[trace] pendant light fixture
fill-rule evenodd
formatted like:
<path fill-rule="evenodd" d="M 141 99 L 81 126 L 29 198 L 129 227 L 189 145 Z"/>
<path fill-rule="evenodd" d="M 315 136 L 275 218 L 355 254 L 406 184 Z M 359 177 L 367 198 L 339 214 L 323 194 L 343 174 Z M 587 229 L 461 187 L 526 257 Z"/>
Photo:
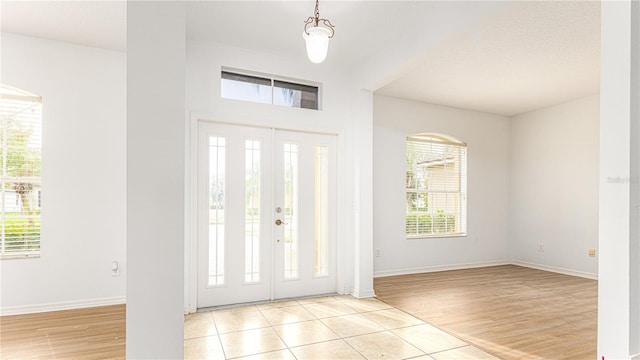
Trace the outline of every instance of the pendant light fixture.
<path fill-rule="evenodd" d="M 310 61 L 314 63 L 321 63 L 325 60 L 328 51 L 329 39 L 334 36 L 334 27 L 328 19 L 320 18 L 319 11 L 319 2 L 316 0 L 314 16 L 308 18 L 305 22 L 303 37 L 305 39 L 307 54 Z"/>

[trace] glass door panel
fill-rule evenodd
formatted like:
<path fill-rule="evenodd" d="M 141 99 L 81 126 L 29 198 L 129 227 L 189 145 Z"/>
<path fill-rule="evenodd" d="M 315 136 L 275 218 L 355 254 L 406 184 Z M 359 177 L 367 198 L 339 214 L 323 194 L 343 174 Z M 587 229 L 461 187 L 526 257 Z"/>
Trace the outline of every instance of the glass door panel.
<path fill-rule="evenodd" d="M 336 136 L 205 122 L 199 122 L 197 211 L 198 215 L 198 266 L 198 307 L 203 307 L 331 293 L 336 292 L 336 152 Z"/>
<path fill-rule="evenodd" d="M 211 136 L 209 139 L 209 184 L 208 188 L 209 192 L 209 241 L 208 286 L 224 285 L 224 272 L 225 266 L 224 262 L 225 254 L 224 248 L 225 242 L 224 230 L 225 194 L 225 138 L 221 137 Z"/>
<path fill-rule="evenodd" d="M 329 216 L 328 210 L 329 204 L 329 166 L 329 148 L 324 145 L 315 145 L 315 237 L 314 276 L 328 276 L 328 246 Z"/>
<path fill-rule="evenodd" d="M 284 189 L 284 280 L 298 279 L 299 275 L 298 262 L 299 262 L 298 243 L 298 185 L 299 181 L 298 174 L 298 145 L 289 143 L 283 144 L 284 152 L 284 182 L 282 185 Z"/>
<path fill-rule="evenodd" d="M 246 140 L 245 143 L 245 277 L 244 282 L 249 283 L 260 282 L 261 246 L 261 234 L 260 230 L 261 220 L 260 202 L 261 190 L 260 172 L 261 144 L 260 140 Z"/>
<path fill-rule="evenodd" d="M 201 122 L 199 126 L 198 175 L 198 308 L 271 299 L 271 250 L 272 242 L 271 238 L 273 224 L 271 215 L 272 199 L 272 130 L 260 128 Z"/>
<path fill-rule="evenodd" d="M 335 292 L 336 288 L 335 260 L 336 252 L 336 136 L 328 135 L 287 131 L 276 131 L 274 155 L 275 207 L 284 209 L 282 214 L 276 214 L 274 264 L 274 297 L 281 298 L 321 294 Z"/>

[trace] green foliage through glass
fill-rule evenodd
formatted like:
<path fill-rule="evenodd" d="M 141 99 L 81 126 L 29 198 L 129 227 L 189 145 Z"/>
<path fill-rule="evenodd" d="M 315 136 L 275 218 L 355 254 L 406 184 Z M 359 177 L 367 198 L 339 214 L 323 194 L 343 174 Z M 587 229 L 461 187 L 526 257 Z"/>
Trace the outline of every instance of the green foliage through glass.
<path fill-rule="evenodd" d="M 1 210 L 2 214 L 0 238 L 0 254 L 26 254 L 40 252 L 40 214 L 41 196 L 40 192 L 41 156 L 41 103 L 40 98 L 21 90 L 2 85 L 0 91 L 0 172 Z"/>

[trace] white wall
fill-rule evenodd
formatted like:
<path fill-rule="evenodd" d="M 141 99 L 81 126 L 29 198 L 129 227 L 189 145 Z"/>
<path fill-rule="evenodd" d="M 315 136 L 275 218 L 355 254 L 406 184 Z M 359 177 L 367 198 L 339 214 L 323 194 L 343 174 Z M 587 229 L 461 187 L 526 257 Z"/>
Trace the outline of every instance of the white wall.
<path fill-rule="evenodd" d="M 2 83 L 21 88 L 43 97 L 42 225 L 41 257 L 33 259 L 1 260 L 1 310 L 3 314 L 49 310 L 124 302 L 127 269 L 125 265 L 126 187 L 126 58 L 122 53 L 3 33 L 2 38 Z M 120 277 L 112 277 L 110 269 L 113 259 L 123 264 Z"/>
<path fill-rule="evenodd" d="M 638 208 L 640 204 L 638 187 L 640 136 L 639 132 L 640 80 L 640 62 L 638 58 L 640 51 L 640 8 L 635 1 L 602 2 L 601 88 L 600 119 L 599 213 L 598 316 L 598 358 L 613 359 L 638 359 L 640 350 L 640 321 L 638 314 L 640 295 L 638 284 L 640 280 L 638 251 L 640 239 L 638 232 Z"/>
<path fill-rule="evenodd" d="M 185 4 L 178 2 L 144 2 L 132 1 L 127 3 L 127 64 L 128 68 L 127 89 L 127 208 L 128 212 L 127 235 L 127 252 L 129 260 L 129 273 L 127 284 L 126 332 L 126 355 L 128 359 L 183 359 L 184 226 L 185 92 Z"/>
<path fill-rule="evenodd" d="M 339 168 L 338 180 L 341 188 L 338 200 L 339 242 L 338 270 L 343 275 L 338 284 L 338 292 L 355 292 L 359 296 L 373 296 L 371 258 L 355 258 L 354 248 L 356 244 L 370 253 L 372 240 L 370 231 L 366 231 L 367 221 L 367 211 L 370 225 L 371 204 L 359 203 L 355 200 L 362 197 L 371 198 L 371 188 L 360 184 L 354 174 L 359 173 L 366 174 L 371 171 L 371 149 L 353 145 L 359 143 L 360 131 L 370 131 L 372 119 L 370 113 L 370 102 L 361 101 L 361 94 L 353 83 L 349 72 L 345 70 L 312 64 L 303 55 L 299 58 L 290 58 L 213 43 L 192 40 L 187 42 L 186 107 L 190 118 L 191 143 L 195 144 L 196 124 L 197 119 L 264 126 L 288 129 L 301 129 L 337 133 L 339 137 L 339 157 L 342 164 Z M 220 96 L 220 71 L 223 66 L 321 83 L 322 94 L 321 111 L 316 111 L 225 99 Z M 196 290 L 195 275 L 196 267 L 195 258 L 188 256 L 186 281 L 190 290 L 184 301 L 191 312 L 195 309 Z M 186 235 L 190 240 L 186 254 L 194 254 L 196 238 L 194 233 Z M 354 263 L 359 265 L 361 272 L 356 274 Z M 189 171 L 193 179 L 195 169 L 191 167 Z M 190 228 L 195 226 L 192 220 Z"/>
<path fill-rule="evenodd" d="M 447 268 L 453 266 L 483 264 L 508 260 L 508 219 L 509 155 L 509 121 L 508 117 L 481 113 L 374 95 L 373 167 L 374 195 L 374 249 L 380 249 L 380 256 L 374 258 L 375 275 L 384 275 Z M 408 240 L 405 235 L 405 186 L 404 182 L 406 141 L 406 136 L 423 132 L 433 132 L 447 134 L 468 143 L 468 221 L 466 237 L 435 238 Z"/>
<path fill-rule="evenodd" d="M 510 256 L 514 260 L 546 267 L 565 269 L 591 277 L 597 278 L 597 259 L 588 256 L 588 249 L 598 249 L 598 233 L 599 109 L 599 96 L 595 95 L 513 117 L 511 121 L 510 157 L 510 230 L 509 235 Z M 539 242 L 543 244 L 544 252 L 538 251 Z"/>

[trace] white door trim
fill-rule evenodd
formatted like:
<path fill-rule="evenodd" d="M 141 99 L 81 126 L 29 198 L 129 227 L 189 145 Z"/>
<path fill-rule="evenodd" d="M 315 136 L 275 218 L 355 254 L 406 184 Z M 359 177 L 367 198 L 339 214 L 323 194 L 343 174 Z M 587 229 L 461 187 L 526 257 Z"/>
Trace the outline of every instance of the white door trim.
<path fill-rule="evenodd" d="M 351 291 L 345 287 L 345 246 L 346 235 L 345 216 L 351 212 L 346 211 L 344 198 L 346 182 L 344 176 L 345 157 L 344 150 L 344 130 L 340 129 L 303 126 L 271 126 L 263 122 L 239 121 L 225 121 L 213 120 L 218 117 L 205 113 L 191 112 L 187 131 L 185 132 L 187 151 L 185 151 L 185 222 L 184 236 L 185 240 L 184 307 L 184 314 L 196 312 L 198 307 L 197 301 L 198 295 L 197 278 L 198 274 L 197 263 L 198 246 L 197 235 L 197 175 L 198 153 L 198 121 L 233 125 L 269 128 L 275 130 L 281 130 L 305 132 L 334 135 L 337 137 L 337 199 L 336 204 L 337 208 L 336 269 L 336 292 L 343 294 Z"/>

